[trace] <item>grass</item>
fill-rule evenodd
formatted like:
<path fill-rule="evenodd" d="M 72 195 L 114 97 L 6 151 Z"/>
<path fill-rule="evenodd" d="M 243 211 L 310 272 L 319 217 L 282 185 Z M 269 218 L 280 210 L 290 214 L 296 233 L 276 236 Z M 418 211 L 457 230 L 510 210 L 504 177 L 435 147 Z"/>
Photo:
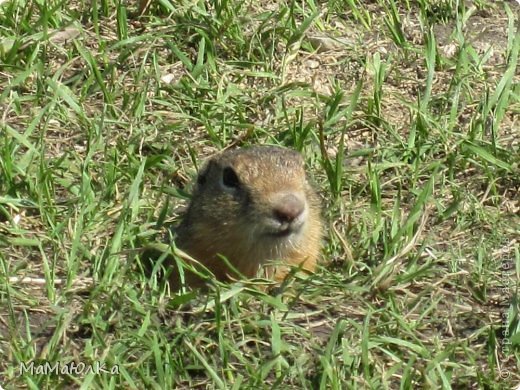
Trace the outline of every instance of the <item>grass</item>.
<path fill-rule="evenodd" d="M 2 388 L 384 388 L 512 388 L 520 383 L 520 332 L 518 283 L 520 272 L 520 157 L 519 8 L 514 2 L 406 1 L 247 2 L 153 2 L 142 16 L 137 15 L 138 3 L 110 1 L 74 2 L 9 0 L 0 2 L 0 371 Z M 157 240 L 166 225 L 177 222 L 190 192 L 191 180 L 204 158 L 225 147 L 259 143 L 283 145 L 301 150 L 323 199 L 327 231 L 320 270 L 307 279 L 290 279 L 279 294 L 268 294 L 242 283 L 218 286 L 208 293 L 172 292 L 156 274 L 148 278 L 134 249 Z"/>

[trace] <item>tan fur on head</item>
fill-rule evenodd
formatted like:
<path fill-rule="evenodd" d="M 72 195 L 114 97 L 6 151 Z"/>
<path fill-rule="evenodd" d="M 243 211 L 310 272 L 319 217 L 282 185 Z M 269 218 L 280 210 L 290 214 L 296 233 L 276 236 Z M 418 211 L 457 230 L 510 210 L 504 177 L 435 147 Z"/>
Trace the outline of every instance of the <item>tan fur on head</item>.
<path fill-rule="evenodd" d="M 210 159 L 199 173 L 195 190 L 187 212 L 177 232 L 176 245 L 204 264 L 220 280 L 239 277 L 225 265 L 219 255 L 223 256 L 243 275 L 248 278 L 255 277 L 261 267 L 273 262 L 301 267 L 309 271 L 314 271 L 319 253 L 322 230 L 319 198 L 307 180 L 303 159 L 298 152 L 286 148 L 267 146 L 256 146 L 223 152 Z M 278 281 L 283 279 L 290 267 L 268 266 L 267 273 Z M 197 284 L 194 277 L 187 283 Z"/>

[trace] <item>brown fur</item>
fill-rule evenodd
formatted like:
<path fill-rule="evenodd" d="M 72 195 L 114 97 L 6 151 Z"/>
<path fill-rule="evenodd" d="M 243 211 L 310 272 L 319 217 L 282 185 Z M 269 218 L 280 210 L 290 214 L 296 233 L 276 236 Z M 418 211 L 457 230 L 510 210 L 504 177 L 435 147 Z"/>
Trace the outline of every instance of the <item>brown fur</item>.
<path fill-rule="evenodd" d="M 308 271 L 314 271 L 319 253 L 322 230 L 319 198 L 307 180 L 301 155 L 295 151 L 278 147 L 256 146 L 250 148 L 238 149 L 221 153 L 210 159 L 199 173 L 195 190 L 187 212 L 177 232 L 176 245 L 199 261 L 213 273 L 217 279 L 222 281 L 237 278 L 241 275 L 253 279 L 264 265 L 267 276 L 281 282 L 291 266 L 299 266 Z M 283 233 L 279 236 L 280 220 L 275 217 L 274 210 L 278 207 L 283 208 L 287 193 L 293 199 L 302 200 L 296 204 L 305 206 L 300 218 L 301 226 L 290 233 Z M 238 178 L 237 187 L 224 185 L 225 169 L 236 174 L 230 176 L 231 185 Z M 187 274 L 187 283 L 193 286 L 200 285 L 200 281 L 195 275 Z M 218 255 L 224 256 L 240 272 L 237 276 Z M 178 277 L 176 273 L 172 278 L 173 283 L 178 284 Z M 278 261 L 279 265 L 268 265 Z"/>

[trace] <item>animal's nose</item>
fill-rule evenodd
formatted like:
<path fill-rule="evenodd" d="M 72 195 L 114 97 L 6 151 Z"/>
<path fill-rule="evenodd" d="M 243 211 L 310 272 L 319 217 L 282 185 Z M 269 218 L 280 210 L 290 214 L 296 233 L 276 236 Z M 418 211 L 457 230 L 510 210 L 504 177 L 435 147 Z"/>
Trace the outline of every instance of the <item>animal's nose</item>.
<path fill-rule="evenodd" d="M 276 203 L 273 210 L 275 218 L 282 223 L 291 223 L 301 215 L 304 211 L 305 207 L 305 203 L 299 198 L 293 194 L 287 194 L 280 198 Z"/>

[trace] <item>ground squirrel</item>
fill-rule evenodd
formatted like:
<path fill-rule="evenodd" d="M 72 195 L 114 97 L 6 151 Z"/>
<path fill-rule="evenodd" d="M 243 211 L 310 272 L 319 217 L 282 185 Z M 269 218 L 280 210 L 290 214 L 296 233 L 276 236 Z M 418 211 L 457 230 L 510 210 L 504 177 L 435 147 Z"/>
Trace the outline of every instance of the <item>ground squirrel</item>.
<path fill-rule="evenodd" d="M 290 269 L 282 264 L 300 266 L 307 271 L 314 271 L 319 253 L 322 230 L 320 199 L 307 180 L 302 156 L 294 150 L 272 146 L 255 146 L 222 152 L 207 161 L 199 173 L 193 195 L 187 211 L 180 225 L 176 230 L 176 245 L 208 268 L 221 281 L 240 277 L 225 264 L 219 255 L 224 256 L 244 277 L 251 278 L 256 276 L 260 268 L 264 268 L 266 277 L 281 281 Z M 200 280 L 192 275 L 186 274 L 189 285 L 199 285 Z"/>

